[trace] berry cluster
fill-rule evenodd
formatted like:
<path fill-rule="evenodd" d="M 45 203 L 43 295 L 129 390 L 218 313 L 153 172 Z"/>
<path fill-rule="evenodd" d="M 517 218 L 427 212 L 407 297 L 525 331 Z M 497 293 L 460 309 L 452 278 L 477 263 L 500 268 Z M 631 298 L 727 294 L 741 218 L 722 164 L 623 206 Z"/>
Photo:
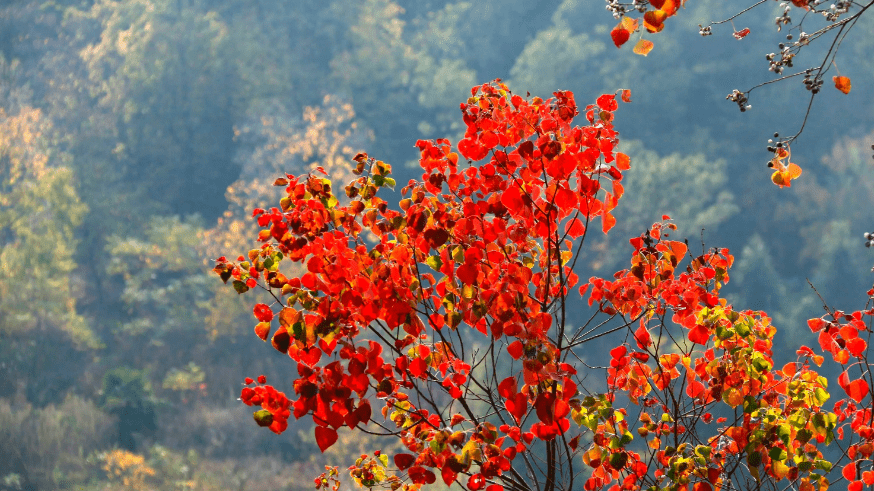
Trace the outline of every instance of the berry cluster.
<path fill-rule="evenodd" d="M 818 75 L 811 78 L 812 69 L 807 69 L 804 76 L 803 83 L 806 89 L 814 94 L 816 94 L 820 91 L 823 84 L 823 80 Z"/>
<path fill-rule="evenodd" d="M 699 34 L 702 36 L 709 36 L 713 34 L 711 26 L 703 26 L 699 23 Z"/>
<path fill-rule="evenodd" d="M 736 103 L 742 113 L 752 108 L 751 104 L 747 104 L 748 100 L 747 96 L 745 93 L 735 89 L 732 93 L 726 96 L 726 99 Z"/>
<path fill-rule="evenodd" d="M 775 72 L 777 75 L 782 74 L 785 67 L 793 68 L 793 59 L 796 53 L 792 53 L 790 47 L 782 43 L 781 42 L 778 46 L 780 50 L 779 53 L 771 53 L 766 56 L 766 58 L 769 63 L 769 71 Z"/>
<path fill-rule="evenodd" d="M 631 4 L 623 4 L 618 1 L 620 0 L 606 0 L 606 10 L 612 12 L 613 17 L 617 19 L 630 12 L 634 12 L 645 13 L 649 2 L 644 0 L 633 0 Z"/>
<path fill-rule="evenodd" d="M 769 139 L 768 142 L 769 146 L 767 147 L 767 151 L 772 153 L 776 153 L 778 149 L 783 148 L 784 145 L 783 142 L 778 141 L 774 144 L 775 139 L 779 139 L 779 133 L 774 132 L 773 139 Z M 769 162 L 768 167 L 773 167 L 773 163 Z"/>

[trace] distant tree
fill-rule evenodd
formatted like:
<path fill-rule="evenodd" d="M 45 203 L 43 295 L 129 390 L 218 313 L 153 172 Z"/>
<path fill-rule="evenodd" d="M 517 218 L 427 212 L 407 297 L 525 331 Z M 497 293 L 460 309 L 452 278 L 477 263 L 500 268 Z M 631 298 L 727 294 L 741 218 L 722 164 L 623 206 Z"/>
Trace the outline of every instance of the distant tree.
<path fill-rule="evenodd" d="M 100 342 L 76 308 L 77 291 L 72 273 L 75 269 L 76 229 L 87 209 L 80 199 L 73 184 L 74 176 L 68 165 L 69 156 L 52 150 L 48 140 L 50 126 L 41 111 L 27 106 L 6 109 L 0 106 L 0 272 L 0 336 L 19 335 L 32 330 L 49 332 L 53 329 L 63 330 L 76 345 L 83 348 L 100 346 Z"/>
<path fill-rule="evenodd" d="M 261 291 L 270 301 L 254 305 L 255 334 L 297 363 L 292 398 L 267 383 L 265 376 L 245 380 L 241 401 L 261 408 L 254 413 L 256 423 L 282 434 L 290 417 L 312 417 L 316 442 L 323 452 L 334 445 L 342 432 L 356 429 L 402 443 L 405 451 L 369 451 L 349 468 L 359 486 L 414 490 L 438 481 L 470 490 L 648 489 L 685 490 L 788 488 L 819 491 L 835 485 L 857 491 L 874 484 L 871 375 L 868 369 L 872 309 L 849 314 L 829 309 L 826 316 L 808 321 L 824 353 L 840 367 L 834 404 L 827 378 L 816 371 L 826 358 L 807 346 L 798 346 L 797 361 L 778 366 L 773 358 L 775 327 L 765 312 L 735 309 L 720 296 L 734 259 L 725 248 L 691 253 L 686 243 L 669 238 L 675 227 L 667 216 L 630 240 L 630 266 L 607 278 L 580 279 L 581 255 L 594 226 L 607 234 L 617 222 L 612 212 L 624 195 L 623 176 L 632 168 L 629 156 L 620 152 L 613 122 L 618 103 L 614 94 L 601 95 L 594 104 L 579 109 L 571 92 L 559 91 L 550 99 L 519 97 L 499 81 L 474 88 L 461 107 L 467 132 L 454 149 L 448 140 L 418 141 L 422 179 L 403 186 L 397 210 L 379 195 L 395 185 L 390 165 L 361 153 L 355 157 L 357 178 L 344 188 L 347 202 L 320 168 L 304 175 L 282 175 L 274 183 L 285 191 L 277 207 L 253 210 L 260 227 L 257 246 L 236 259 L 218 258 L 214 271 L 238 292 Z M 339 485 L 336 467 L 316 479 L 316 488 Z M 594 310 L 576 316 L 574 304 L 585 297 Z M 835 457 L 824 457 L 825 447 L 837 440 Z"/>

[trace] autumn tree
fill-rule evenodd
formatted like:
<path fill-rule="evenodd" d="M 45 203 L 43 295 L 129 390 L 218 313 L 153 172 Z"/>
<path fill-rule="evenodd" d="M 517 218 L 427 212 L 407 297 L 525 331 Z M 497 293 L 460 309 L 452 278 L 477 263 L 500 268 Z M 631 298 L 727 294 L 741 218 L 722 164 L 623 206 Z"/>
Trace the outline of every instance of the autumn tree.
<path fill-rule="evenodd" d="M 317 445 L 324 451 L 338 441 L 339 432 L 361 431 L 400 441 L 406 449 L 389 455 L 377 449 L 358 458 L 349 470 L 359 486 L 413 489 L 439 481 L 471 490 L 644 489 L 755 489 L 770 485 L 822 490 L 836 484 L 857 490 L 874 482 L 867 339 L 872 311 L 838 312 L 808 322 L 821 341 L 819 350 L 798 346 L 796 361 L 778 365 L 773 356 L 775 327 L 765 312 L 737 309 L 720 296 L 734 259 L 726 248 L 692 253 L 687 243 L 670 238 L 675 226 L 667 216 L 630 240 L 630 266 L 607 278 L 580 279 L 585 263 L 578 260 L 594 229 L 607 233 L 617 224 L 613 211 L 624 195 L 623 176 L 632 167 L 613 126 L 617 95 L 601 95 L 594 104 L 579 108 L 572 93 L 560 91 L 548 100 L 520 97 L 499 81 L 473 88 L 461 109 L 467 130 L 454 148 L 448 140 L 417 141 L 423 177 L 404 186 L 397 209 L 379 195 L 396 186 L 389 164 L 362 153 L 354 157 L 356 178 L 344 188 L 345 198 L 322 170 L 277 178 L 275 185 L 286 190 L 277 207 L 254 210 L 260 245 L 233 260 L 218 258 L 214 271 L 238 292 L 260 291 L 267 300 L 254 305 L 255 334 L 292 359 L 298 377 L 277 389 L 262 376 L 245 380 L 241 401 L 257 408 L 255 422 L 281 434 L 291 417 L 312 419 Z M 816 371 L 826 356 L 843 370 L 831 395 L 827 378 Z M 335 467 L 315 480 L 316 488 L 339 484 Z M 838 439 L 838 460 L 826 458 L 824 450 Z M 585 298 L 590 312 L 576 305 Z"/>

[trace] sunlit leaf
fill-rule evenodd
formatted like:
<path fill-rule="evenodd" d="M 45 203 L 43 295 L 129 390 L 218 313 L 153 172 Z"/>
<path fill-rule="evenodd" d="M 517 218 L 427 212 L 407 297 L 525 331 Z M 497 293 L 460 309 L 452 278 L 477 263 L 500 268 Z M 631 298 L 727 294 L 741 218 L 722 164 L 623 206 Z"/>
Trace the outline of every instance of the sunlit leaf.
<path fill-rule="evenodd" d="M 336 431 L 332 428 L 320 426 L 316 426 L 315 431 L 315 436 L 316 442 L 320 449 L 323 453 L 337 441 L 338 435 Z"/>
<path fill-rule="evenodd" d="M 619 48 L 629 40 L 630 34 L 628 30 L 621 28 L 617 27 L 612 30 L 610 34 L 615 46 Z"/>
<path fill-rule="evenodd" d="M 740 40 L 747 36 L 750 32 L 750 28 L 745 28 L 738 31 L 733 32 L 733 36 L 737 39 Z"/>
<path fill-rule="evenodd" d="M 638 55 L 647 56 L 649 52 L 654 48 L 654 42 L 644 39 L 640 39 L 635 45 L 633 49 L 633 52 Z"/>
<path fill-rule="evenodd" d="M 836 88 L 844 94 L 848 94 L 851 90 L 851 81 L 849 77 L 843 76 L 834 76 L 833 79 Z"/>

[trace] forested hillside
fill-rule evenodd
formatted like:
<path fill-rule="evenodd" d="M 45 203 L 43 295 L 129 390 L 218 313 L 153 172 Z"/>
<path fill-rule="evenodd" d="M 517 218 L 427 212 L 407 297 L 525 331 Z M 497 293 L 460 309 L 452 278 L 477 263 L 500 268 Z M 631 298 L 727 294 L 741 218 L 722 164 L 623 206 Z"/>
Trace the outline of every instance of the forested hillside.
<path fill-rule="evenodd" d="M 339 465 L 361 453 L 360 435 L 321 454 L 304 420 L 279 437 L 258 429 L 238 399 L 242 378 L 263 372 L 277 382 L 294 369 L 285 355 L 267 352 L 253 334 L 252 306 L 214 278 L 213 259 L 225 254 L 245 254 L 258 230 L 250 211 L 277 203 L 276 177 L 323 166 L 335 182 L 349 181 L 358 151 L 392 164 L 398 184 L 419 178 L 417 139 L 460 138 L 465 132 L 458 106 L 476 85 L 500 78 L 516 93 L 550 97 L 555 90 L 572 90 L 586 104 L 601 94 L 630 88 L 633 102 L 623 105 L 616 127 L 634 164 L 624 182 L 627 197 L 615 211 L 620 224 L 609 239 L 593 234 L 579 277 L 606 275 L 627 266 L 628 237 L 638 235 L 663 215 L 671 215 L 692 247 L 731 247 L 737 259 L 726 294 L 733 303 L 768 311 L 794 346 L 810 335 L 804 320 L 821 314 L 822 303 L 807 281 L 828 301 L 861 305 L 873 280 L 874 255 L 864 248 L 863 232 L 874 230 L 872 148 L 874 133 L 874 14 L 862 18 L 843 44 L 837 64 L 856 83 L 849 95 L 828 87 L 817 97 L 803 134 L 792 146 L 792 158 L 805 172 L 790 188 L 778 189 L 769 179 L 767 140 L 772 133 L 795 133 L 807 109 L 807 93 L 799 80 L 760 88 L 743 114 L 725 95 L 774 78 L 764 57 L 786 36 L 774 29 L 775 1 L 762 6 L 763 14 L 741 17 L 736 28 L 750 28 L 747 37 L 699 36 L 699 24 L 732 16 L 740 4 L 715 0 L 691 0 L 658 36 L 654 50 L 644 57 L 614 46 L 609 33 L 616 23 L 601 0 L 397 0 L 16 0 L 0 4 L 0 452 L 0 490 L 105 489 L 307 489 L 327 461 Z"/>

